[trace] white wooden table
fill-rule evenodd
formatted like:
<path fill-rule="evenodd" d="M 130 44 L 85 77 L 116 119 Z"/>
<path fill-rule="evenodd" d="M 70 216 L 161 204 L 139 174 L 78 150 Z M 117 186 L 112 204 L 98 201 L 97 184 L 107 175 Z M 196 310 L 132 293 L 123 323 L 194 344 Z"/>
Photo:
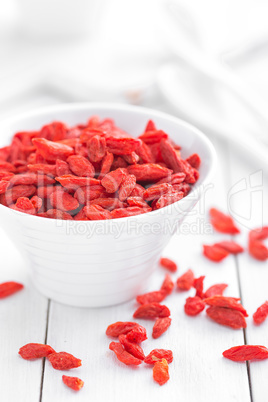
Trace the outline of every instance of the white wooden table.
<path fill-rule="evenodd" d="M 207 212 L 210 206 L 216 206 L 226 211 L 229 202 L 236 216 L 240 215 L 241 234 L 235 238 L 246 247 L 248 229 L 260 226 L 263 222 L 268 224 L 267 204 L 268 200 L 267 175 L 259 182 L 262 172 L 251 175 L 262 168 L 257 163 L 244 160 L 234 152 L 227 143 L 211 137 L 217 151 L 219 161 L 214 183 L 208 188 L 204 198 L 195 209 L 166 248 L 164 255 L 173 259 L 178 263 L 179 271 L 172 275 L 174 280 L 191 266 L 196 276 L 206 275 L 205 288 L 215 283 L 224 282 L 228 284 L 226 295 L 240 297 L 249 314 L 247 330 L 243 331 L 220 326 L 207 318 L 205 312 L 196 317 L 187 317 L 183 308 L 186 297 L 194 295 L 194 289 L 186 293 L 174 292 L 165 302 L 171 310 L 172 324 L 168 331 L 156 341 L 151 338 L 153 322 L 139 320 L 147 329 L 150 338 L 143 344 L 146 355 L 154 348 L 165 348 L 173 350 L 175 360 L 170 366 L 170 381 L 161 388 L 152 380 L 152 367 L 129 368 L 118 362 L 108 347 L 110 340 L 105 335 L 106 326 L 118 320 L 129 321 L 137 306 L 135 301 L 109 308 L 93 309 L 73 308 L 48 300 L 37 292 L 31 284 L 27 269 L 16 249 L 4 233 L 0 230 L 1 259 L 0 282 L 11 280 L 22 282 L 26 287 L 23 291 L 0 302 L 0 400 L 4 402 L 44 402 L 93 401 L 130 402 L 154 400 L 193 402 L 230 402 L 263 402 L 268 400 L 268 361 L 249 363 L 235 363 L 222 358 L 222 352 L 230 347 L 246 343 L 268 345 L 268 321 L 258 328 L 253 325 L 252 314 L 268 297 L 268 264 L 255 261 L 246 252 L 238 257 L 230 256 L 218 265 L 209 261 L 202 256 L 202 244 L 211 244 L 228 236 L 213 234 L 208 223 Z M 21 346 L 30 342 L 48 343 L 58 351 L 67 351 L 82 359 L 82 367 L 66 372 L 55 371 L 49 363 L 39 360 L 29 362 L 19 358 L 18 351 Z M 62 383 L 61 374 L 78 376 L 86 382 L 84 388 L 76 395 Z M 166 272 L 160 267 L 153 276 L 149 290 L 158 289 Z M 38 97 L 27 104 L 48 104 L 56 100 L 48 96 Z"/>

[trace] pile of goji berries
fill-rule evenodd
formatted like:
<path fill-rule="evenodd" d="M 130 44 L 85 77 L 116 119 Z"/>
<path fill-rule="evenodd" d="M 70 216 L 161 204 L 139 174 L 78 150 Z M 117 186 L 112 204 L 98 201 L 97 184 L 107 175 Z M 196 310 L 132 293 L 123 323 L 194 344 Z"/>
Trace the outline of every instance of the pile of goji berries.
<path fill-rule="evenodd" d="M 67 220 L 102 220 L 120 218 L 141 214 L 162 208 L 180 200 L 188 194 L 199 176 L 200 157 L 195 153 L 185 160 L 181 158 L 180 147 L 174 143 L 165 132 L 156 128 L 153 122 L 149 121 L 144 131 L 138 138 L 134 138 L 116 126 L 113 120 L 109 119 L 100 120 L 97 116 L 92 116 L 87 123 L 68 128 L 63 122 L 54 122 L 43 127 L 38 131 L 27 131 L 19 132 L 14 135 L 10 145 L 0 149 L 0 204 L 21 212 L 42 217 Z"/>
<path fill-rule="evenodd" d="M 203 252 L 204 256 L 211 260 L 215 262 L 219 262 L 226 258 L 230 254 L 237 254 L 243 252 L 244 248 L 237 243 L 233 241 L 224 241 L 209 245 L 203 245 Z M 252 230 L 249 232 L 248 245 L 248 251 L 251 256 L 257 260 L 264 261 L 268 259 L 268 249 L 262 241 L 268 238 L 268 227 L 263 227 L 261 228 Z M 211 208 L 209 212 L 210 214 L 210 221 L 214 229 L 219 232 L 222 233 L 233 235 L 240 233 L 240 231 L 235 224 L 232 218 L 215 208 Z"/>
<path fill-rule="evenodd" d="M 68 370 L 82 366 L 81 360 L 68 353 L 64 352 L 57 352 L 50 346 L 46 344 L 30 343 L 20 348 L 19 352 L 18 352 L 21 357 L 26 360 L 32 360 L 40 358 L 47 358 L 51 364 L 54 369 L 59 370 Z M 66 376 L 62 375 L 62 380 L 68 387 L 76 391 L 78 391 L 83 387 L 84 383 L 82 380 L 77 377 Z"/>

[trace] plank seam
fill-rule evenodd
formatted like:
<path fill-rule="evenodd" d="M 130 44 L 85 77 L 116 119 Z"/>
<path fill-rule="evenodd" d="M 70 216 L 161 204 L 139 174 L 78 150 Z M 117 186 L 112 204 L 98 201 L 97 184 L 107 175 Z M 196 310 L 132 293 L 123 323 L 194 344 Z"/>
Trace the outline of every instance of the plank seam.
<path fill-rule="evenodd" d="M 46 326 L 45 333 L 44 344 L 47 344 L 48 332 L 49 321 L 50 311 L 51 300 L 49 298 L 48 300 L 47 310 L 46 321 Z M 42 370 L 40 388 L 40 393 L 39 402 L 42 402 L 43 391 L 43 387 L 45 370 L 45 363 L 46 359 L 44 357 L 43 359 L 42 366 Z"/>

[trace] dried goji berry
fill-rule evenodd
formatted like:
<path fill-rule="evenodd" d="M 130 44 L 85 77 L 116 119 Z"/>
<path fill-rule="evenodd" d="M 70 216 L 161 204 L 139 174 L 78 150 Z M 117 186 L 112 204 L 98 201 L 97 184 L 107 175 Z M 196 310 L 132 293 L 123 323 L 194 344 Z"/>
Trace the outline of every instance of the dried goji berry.
<path fill-rule="evenodd" d="M 190 269 L 187 271 L 181 276 L 177 279 L 177 288 L 182 291 L 186 291 L 190 290 L 194 283 L 194 275 L 192 270 Z"/>
<path fill-rule="evenodd" d="M 196 154 L 193 154 L 186 159 L 186 160 L 193 168 L 198 169 L 199 169 L 201 162 L 200 156 L 199 155 L 195 153 Z"/>
<path fill-rule="evenodd" d="M 268 350 L 265 346 L 255 345 L 242 345 L 240 346 L 236 346 L 229 349 L 223 352 L 224 357 L 233 361 L 237 361 L 242 362 L 240 361 L 257 360 L 263 360 L 268 358 Z"/>
<path fill-rule="evenodd" d="M 153 370 L 153 377 L 156 382 L 160 385 L 164 385 L 169 379 L 170 378 L 169 373 L 169 369 L 168 364 L 166 359 L 161 359 L 155 363 Z"/>
<path fill-rule="evenodd" d="M 232 254 L 236 254 L 240 253 L 244 251 L 244 248 L 237 243 L 233 241 L 223 241 L 221 242 L 215 243 L 215 246 L 222 248 Z"/>
<path fill-rule="evenodd" d="M 166 317 L 170 316 L 170 311 L 167 306 L 163 305 L 158 304 L 160 303 L 150 303 L 148 304 L 142 305 L 134 312 L 133 317 L 136 318 L 145 318 L 143 319 L 152 318 Z"/>
<path fill-rule="evenodd" d="M 220 262 L 229 255 L 229 252 L 221 247 L 219 247 L 215 245 L 203 245 L 203 255 L 209 259 L 214 262 Z"/>
<path fill-rule="evenodd" d="M 100 180 L 94 178 L 88 177 L 80 177 L 72 175 L 62 175 L 64 176 L 54 178 L 62 185 L 62 186 L 68 189 L 77 189 L 78 187 L 99 185 L 100 184 Z"/>
<path fill-rule="evenodd" d="M 156 128 L 155 123 L 151 120 L 149 120 L 146 126 L 145 131 L 145 132 L 149 131 L 153 131 L 157 129 Z"/>
<path fill-rule="evenodd" d="M 122 202 L 117 198 L 96 198 L 88 202 L 88 205 L 98 205 L 105 209 L 113 210 L 113 209 L 117 208 L 121 208 L 124 206 Z"/>
<path fill-rule="evenodd" d="M 105 188 L 108 193 L 113 193 L 117 191 L 123 179 L 126 175 L 123 169 L 119 168 L 113 171 L 112 171 L 104 176 L 104 177 L 101 181 L 102 186 Z"/>
<path fill-rule="evenodd" d="M 52 219 L 70 220 L 72 220 L 73 219 L 71 215 L 66 212 L 62 211 L 63 210 L 54 209 L 50 209 L 45 213 L 45 217 Z M 40 214 L 38 214 L 38 216 L 43 216 Z"/>
<path fill-rule="evenodd" d="M 137 358 L 137 359 L 144 360 L 145 356 L 143 350 L 139 344 L 131 342 L 127 339 L 127 335 L 125 335 L 121 334 L 120 336 L 119 334 L 119 339 L 120 343 L 124 346 L 125 350 L 133 356 Z"/>
<path fill-rule="evenodd" d="M 250 241 L 249 242 L 248 248 L 249 250 L 249 254 L 254 258 L 261 261 L 266 261 L 264 260 L 268 259 L 268 248 L 260 241 L 256 240 L 252 240 Z"/>
<path fill-rule="evenodd" d="M 36 210 L 30 199 L 26 197 L 19 197 L 16 202 L 15 206 L 11 207 L 15 210 L 26 213 L 32 215 L 34 215 L 36 211 Z"/>
<path fill-rule="evenodd" d="M 42 208 L 43 203 L 42 198 L 41 198 L 37 196 L 33 196 L 31 199 L 31 202 L 37 212 L 38 211 Z"/>
<path fill-rule="evenodd" d="M 190 316 L 195 316 L 202 312 L 203 311 L 205 307 L 205 303 L 204 302 L 200 297 L 196 296 L 194 297 L 190 297 L 186 299 L 186 302 L 184 308 L 185 313 Z"/>
<path fill-rule="evenodd" d="M 256 311 L 253 315 L 253 317 L 254 323 L 259 325 L 260 324 L 263 322 L 264 322 L 268 315 L 268 301 L 265 301 Z"/>
<path fill-rule="evenodd" d="M 147 339 L 147 335 L 146 330 L 144 327 L 138 324 L 134 327 L 126 334 L 128 341 L 136 343 L 140 343 Z"/>
<path fill-rule="evenodd" d="M 151 211 L 151 209 L 150 207 L 146 208 L 132 207 L 126 207 L 128 208 L 124 208 L 114 209 L 111 213 L 113 219 L 124 218 L 124 217 L 135 216 L 137 215 L 146 213 Z"/>
<path fill-rule="evenodd" d="M 77 200 L 72 196 L 68 193 L 64 191 L 64 189 L 57 187 L 56 187 L 54 192 L 49 197 L 51 205 L 56 208 L 65 212 L 75 210 L 79 207 L 79 204 Z"/>
<path fill-rule="evenodd" d="M 56 176 L 56 165 L 41 164 L 41 163 L 39 164 L 28 164 L 27 166 L 29 171 L 31 172 L 38 173 L 49 174 L 53 176 Z M 33 184 L 31 183 L 20 183 L 23 184 Z"/>
<path fill-rule="evenodd" d="M 207 289 L 207 290 L 204 295 L 205 298 L 208 298 L 217 295 L 222 295 L 224 291 L 228 286 L 229 285 L 222 283 L 224 284 L 217 284 L 213 285 Z"/>
<path fill-rule="evenodd" d="M 10 282 L 5 282 L 0 284 L 0 299 L 5 298 L 23 289 L 25 287 L 21 284 L 16 282 L 8 281 Z"/>
<path fill-rule="evenodd" d="M 54 122 L 52 123 L 51 123 L 42 127 L 40 131 L 40 137 L 46 138 L 47 139 L 51 141 L 57 141 L 61 140 L 65 138 L 67 132 L 67 128 L 66 125 L 61 122 Z"/>
<path fill-rule="evenodd" d="M 139 197 L 143 198 L 143 194 L 145 190 L 146 189 L 142 186 L 138 184 L 136 184 L 136 185 L 132 191 L 130 195 L 132 197 Z"/>
<path fill-rule="evenodd" d="M 125 201 L 129 196 L 134 188 L 136 184 L 136 177 L 133 175 L 128 175 L 124 177 L 121 184 L 119 190 L 118 196 L 120 201 Z"/>
<path fill-rule="evenodd" d="M 145 163 L 154 163 L 155 161 L 150 148 L 146 143 L 141 140 L 140 139 L 140 143 L 137 145 L 135 153 L 139 156 L 140 162 Z"/>
<path fill-rule="evenodd" d="M 163 139 L 168 139 L 168 134 L 161 130 L 146 130 L 143 134 L 138 137 L 147 144 L 152 144 L 160 142 Z"/>
<path fill-rule="evenodd" d="M 11 204 L 15 201 L 20 197 L 29 197 L 33 195 L 36 191 L 36 187 L 33 185 L 17 185 L 12 188 L 7 190 L 4 195 L 6 200 L 7 204 Z"/>
<path fill-rule="evenodd" d="M 56 162 L 56 176 L 58 176 L 58 177 L 71 174 L 71 172 L 68 163 L 59 159 L 57 159 Z"/>
<path fill-rule="evenodd" d="M 105 154 L 106 150 L 106 142 L 105 138 L 98 135 L 96 135 L 89 139 L 87 143 L 88 153 L 89 160 L 92 162 L 97 162 L 101 161 Z"/>
<path fill-rule="evenodd" d="M 69 146 L 51 141 L 49 141 L 44 138 L 34 138 L 32 141 L 41 155 L 47 160 L 51 162 L 53 162 L 57 160 L 57 159 L 61 159 L 65 160 L 66 159 L 73 154 L 74 154 L 74 152 L 73 148 L 69 147 Z"/>
<path fill-rule="evenodd" d="M 84 385 L 84 381 L 83 381 L 77 377 L 66 376 L 64 375 L 63 374 L 62 379 L 64 383 L 64 384 L 75 391 L 79 391 Z"/>
<path fill-rule="evenodd" d="M 168 363 L 172 363 L 173 359 L 173 354 L 171 350 L 161 349 L 155 349 L 151 351 L 148 356 L 145 357 L 144 362 L 147 364 L 154 364 L 158 361 L 164 358 Z"/>
<path fill-rule="evenodd" d="M 106 174 L 110 172 L 112 164 L 113 164 L 114 158 L 113 154 L 109 152 L 107 152 L 102 161 L 101 169 L 99 177 L 99 179 L 102 179 Z"/>
<path fill-rule="evenodd" d="M 50 355 L 51 353 L 55 353 L 55 350 L 50 346 L 45 344 L 33 343 L 29 343 L 20 348 L 18 353 L 19 353 L 22 358 L 28 360 L 46 357 Z"/>
<path fill-rule="evenodd" d="M 106 137 L 106 144 L 109 152 L 110 152 L 116 155 L 124 155 L 129 154 L 134 151 L 139 143 L 139 140 L 133 138 L 127 137 L 129 138 L 124 138 Z"/>
<path fill-rule="evenodd" d="M 0 161 L 0 168 L 1 170 L 5 170 L 11 172 L 15 172 L 16 170 L 13 164 L 5 161 Z"/>
<path fill-rule="evenodd" d="M 140 365 L 142 362 L 142 360 L 135 357 L 126 351 L 121 343 L 117 342 L 111 342 L 109 346 L 109 349 L 113 351 L 115 354 L 118 360 L 127 365 Z"/>
<path fill-rule="evenodd" d="M 137 182 L 141 181 L 142 182 L 154 182 L 159 180 L 167 176 L 173 172 L 171 170 L 161 166 L 157 164 L 147 163 L 149 164 L 136 165 L 132 165 L 128 167 L 129 174 L 136 176 L 136 178 Z"/>
<path fill-rule="evenodd" d="M 174 284 L 170 276 L 171 275 L 166 274 L 165 278 L 161 286 L 161 288 L 160 290 L 165 292 L 166 296 L 167 295 L 171 294 L 174 288 Z"/>
<path fill-rule="evenodd" d="M 89 220 L 104 220 L 111 219 L 112 217 L 111 213 L 107 210 L 98 205 L 92 205 L 90 206 L 85 206 L 83 210 L 85 214 Z"/>
<path fill-rule="evenodd" d="M 67 161 L 72 172 L 76 175 L 80 177 L 94 177 L 95 173 L 95 171 L 94 167 L 89 160 L 84 157 L 80 155 L 71 155 L 67 160 Z"/>
<path fill-rule="evenodd" d="M 164 160 L 164 161 L 167 165 L 169 167 L 172 169 L 174 173 L 178 173 L 181 172 L 186 173 L 184 164 L 182 163 L 182 159 L 181 159 L 176 151 L 168 140 L 161 140 L 160 146 L 161 154 Z"/>
<path fill-rule="evenodd" d="M 71 354 L 64 352 L 61 352 L 57 353 L 52 353 L 47 356 L 49 357 L 47 357 L 54 369 L 61 370 L 67 370 L 81 366 L 81 359 L 79 359 L 75 357 Z"/>
<path fill-rule="evenodd" d="M 171 184 L 167 183 L 162 183 L 164 184 L 155 185 L 146 189 L 143 195 L 144 200 L 148 202 L 159 198 L 163 195 L 172 191 L 173 188 Z"/>
<path fill-rule="evenodd" d="M 140 158 L 139 157 L 136 152 L 132 152 L 131 154 L 123 155 L 124 160 L 128 163 L 126 164 L 134 164 L 138 163 Z"/>
<path fill-rule="evenodd" d="M 135 206 L 141 208 L 148 208 L 149 206 L 143 199 L 143 198 L 136 196 L 130 196 L 132 197 L 128 197 L 126 201 L 130 207 Z"/>
<path fill-rule="evenodd" d="M 211 208 L 209 212 L 210 213 L 210 217 L 211 223 L 215 230 L 216 230 L 223 233 L 234 234 L 240 233 L 240 231 L 235 225 L 233 220 L 230 216 L 226 215 L 215 208 Z"/>
<path fill-rule="evenodd" d="M 170 317 L 167 317 L 163 318 L 158 318 L 155 322 L 154 326 L 153 327 L 152 337 L 155 339 L 159 338 L 169 327 L 171 324 L 171 319 Z"/>
<path fill-rule="evenodd" d="M 134 327 L 138 326 L 140 325 L 134 322 L 121 322 L 119 321 L 108 326 L 106 331 L 106 335 L 109 336 L 113 337 L 117 337 L 122 334 L 126 334 L 131 331 Z"/>
<path fill-rule="evenodd" d="M 155 204 L 154 209 L 159 209 L 167 206 L 181 200 L 184 196 L 184 193 L 182 192 L 171 192 L 173 193 L 169 193 L 162 196 L 157 200 Z"/>
<path fill-rule="evenodd" d="M 204 300 L 205 303 L 211 306 L 215 306 L 228 308 L 239 311 L 246 317 L 248 317 L 248 315 L 241 303 L 237 303 L 240 299 L 239 298 L 227 297 L 219 295 L 216 295 L 211 297 Z"/>
<path fill-rule="evenodd" d="M 202 299 L 204 295 L 203 294 L 203 284 L 205 277 L 206 276 L 200 276 L 200 277 L 195 279 L 193 285 L 193 286 L 196 290 L 196 296 L 201 298 Z"/>
<path fill-rule="evenodd" d="M 154 291 L 146 293 L 142 295 L 138 295 L 136 298 L 137 302 L 143 305 L 146 304 L 154 302 L 160 302 L 164 300 L 166 296 L 166 292 L 162 290 L 158 290 L 160 291 Z"/>
<path fill-rule="evenodd" d="M 0 194 L 4 194 L 7 190 L 10 184 L 9 180 L 1 180 L 0 183 Z"/>
<path fill-rule="evenodd" d="M 207 315 L 213 320 L 219 324 L 223 325 L 228 326 L 234 329 L 246 328 L 247 326 L 244 315 L 239 311 L 227 308 L 214 306 L 210 306 L 206 311 Z"/>

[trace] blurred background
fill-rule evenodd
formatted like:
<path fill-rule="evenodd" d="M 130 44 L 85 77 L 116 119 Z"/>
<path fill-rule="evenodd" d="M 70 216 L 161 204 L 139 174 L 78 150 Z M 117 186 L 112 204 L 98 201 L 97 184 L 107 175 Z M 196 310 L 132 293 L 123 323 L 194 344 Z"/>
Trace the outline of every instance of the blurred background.
<path fill-rule="evenodd" d="M 151 107 L 170 112 L 191 122 L 207 132 L 209 136 L 219 136 L 227 139 L 238 148 L 267 163 L 266 153 L 268 124 L 267 108 L 268 104 L 268 2 L 264 0 L 74 0 L 0 0 L 0 119 L 41 106 L 63 102 L 92 101 L 104 101 L 123 102 Z"/>

